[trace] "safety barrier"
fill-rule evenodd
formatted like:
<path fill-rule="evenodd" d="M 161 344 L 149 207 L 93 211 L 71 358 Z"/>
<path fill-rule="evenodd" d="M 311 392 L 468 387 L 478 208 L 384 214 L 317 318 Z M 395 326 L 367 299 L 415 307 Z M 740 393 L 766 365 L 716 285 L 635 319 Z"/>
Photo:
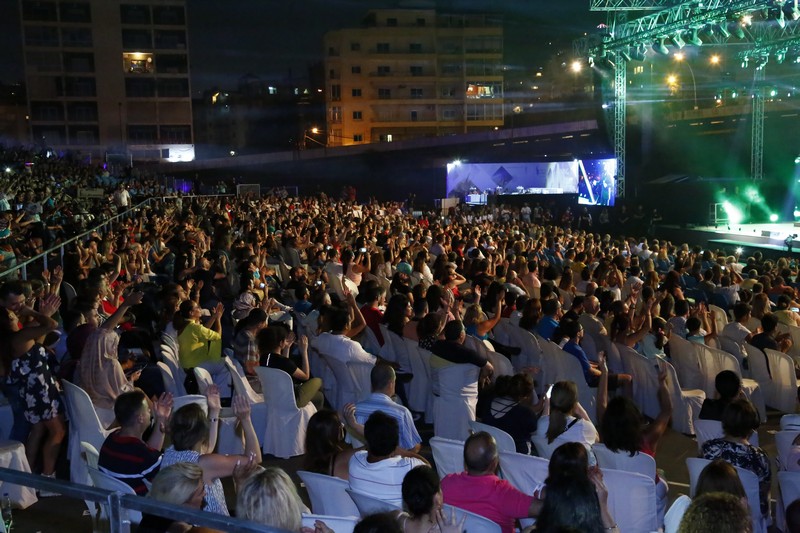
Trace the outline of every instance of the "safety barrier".
<path fill-rule="evenodd" d="M 249 533 L 290 533 L 286 530 L 275 528 L 254 522 L 169 504 L 144 497 L 121 493 L 60 480 L 55 480 L 34 474 L 4 468 L 0 468 L 0 481 L 52 492 L 80 500 L 97 502 L 106 505 L 108 509 L 109 533 L 129 533 L 131 524 L 124 520 L 122 510 L 131 510 L 182 521 L 191 524 L 215 529 L 226 532 Z"/>
<path fill-rule="evenodd" d="M 225 197 L 236 196 L 232 194 L 218 194 L 214 195 L 196 195 L 174 196 L 151 197 L 120 213 L 87 230 L 76 236 L 72 237 L 45 251 L 37 255 L 0 272 L 0 281 L 1 279 L 21 270 L 21 279 L 27 280 L 27 266 L 39 260 L 43 260 L 43 270 L 48 270 L 49 254 L 59 250 L 60 264 L 63 264 L 63 259 L 65 247 L 74 242 L 84 238 L 92 233 L 109 227 L 114 221 L 127 216 L 154 202 L 163 202 L 167 200 L 183 199 Z"/>

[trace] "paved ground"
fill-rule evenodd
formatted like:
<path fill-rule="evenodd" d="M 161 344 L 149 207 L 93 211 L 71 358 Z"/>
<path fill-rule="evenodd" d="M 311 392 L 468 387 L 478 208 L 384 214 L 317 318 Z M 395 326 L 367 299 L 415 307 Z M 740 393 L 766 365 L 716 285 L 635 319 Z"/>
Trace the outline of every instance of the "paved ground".
<path fill-rule="evenodd" d="M 92 533 L 91 520 L 85 514 L 85 502 L 63 497 L 44 498 L 28 509 L 15 512 L 13 533 Z M 680 494 L 688 494 L 689 477 L 685 465 L 685 458 L 696 456 L 697 449 L 694 439 L 669 430 L 658 449 L 657 458 L 658 467 L 664 470 L 670 486 L 670 502 Z M 767 423 L 759 431 L 759 438 L 762 446 L 771 458 L 775 457 L 774 433 L 778 430 L 779 413 L 770 412 Z M 299 485 L 299 480 L 294 473 L 302 466 L 302 458 L 295 458 L 288 460 L 268 458 L 264 464 L 280 466 L 289 472 Z M 425 428 L 421 433 L 426 441 L 431 435 L 430 428 Z M 430 458 L 430 448 L 424 447 L 422 453 Z M 233 490 L 226 487 L 226 493 L 233 494 Z M 305 497 L 304 490 L 300 493 Z"/>

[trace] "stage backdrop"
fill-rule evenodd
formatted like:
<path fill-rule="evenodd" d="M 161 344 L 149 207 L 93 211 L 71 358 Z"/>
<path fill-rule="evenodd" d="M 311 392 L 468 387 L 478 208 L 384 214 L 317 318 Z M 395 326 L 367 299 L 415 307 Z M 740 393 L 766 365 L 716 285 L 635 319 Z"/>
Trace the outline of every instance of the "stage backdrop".
<path fill-rule="evenodd" d="M 616 163 L 615 159 L 598 159 L 596 160 L 577 160 L 562 162 L 490 163 L 451 163 L 447 165 L 447 197 L 464 198 L 476 189 L 481 192 L 488 191 L 493 194 L 579 194 L 580 204 L 601 205 L 614 205 Z"/>

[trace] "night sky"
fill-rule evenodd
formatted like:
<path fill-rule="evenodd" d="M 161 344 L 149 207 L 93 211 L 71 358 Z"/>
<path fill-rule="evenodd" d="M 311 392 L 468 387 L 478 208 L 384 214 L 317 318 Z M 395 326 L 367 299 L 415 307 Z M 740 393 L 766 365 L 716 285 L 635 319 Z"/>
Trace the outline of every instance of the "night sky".
<path fill-rule="evenodd" d="M 505 59 L 510 69 L 522 68 L 528 70 L 541 65 L 557 50 L 570 47 L 571 41 L 604 21 L 604 14 L 588 12 L 588 0 L 441 0 L 437 2 L 406 2 L 395 0 L 227 0 L 188 0 L 189 33 L 193 92 L 198 93 L 209 87 L 234 88 L 242 75 L 249 73 L 265 79 L 286 78 L 290 72 L 295 79 L 306 77 L 308 65 L 322 60 L 322 36 L 329 30 L 357 26 L 369 9 L 392 7 L 435 7 L 440 11 L 465 12 L 502 12 L 505 16 Z M 1 0 L 0 5 L 0 60 L 0 82 L 21 81 L 23 74 L 17 0 Z"/>

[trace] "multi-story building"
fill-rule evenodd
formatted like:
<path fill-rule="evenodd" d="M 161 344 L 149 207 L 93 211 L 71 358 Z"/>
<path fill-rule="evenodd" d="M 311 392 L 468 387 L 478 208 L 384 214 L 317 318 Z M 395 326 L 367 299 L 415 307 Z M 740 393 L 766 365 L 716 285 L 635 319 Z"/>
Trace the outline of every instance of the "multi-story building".
<path fill-rule="evenodd" d="M 74 150 L 99 156 L 124 153 L 140 160 L 188 161 L 194 159 L 186 6 L 186 0 L 20 0 L 31 141 L 49 147 Z"/>
<path fill-rule="evenodd" d="M 389 142 L 412 138 L 448 135 L 493 129 L 503 126 L 503 30 L 501 16 L 486 14 L 439 14 L 433 10 L 387 10 L 370 10 L 362 27 L 332 31 L 325 35 L 325 58 L 327 109 L 327 144 L 346 145 L 376 142 Z"/>

